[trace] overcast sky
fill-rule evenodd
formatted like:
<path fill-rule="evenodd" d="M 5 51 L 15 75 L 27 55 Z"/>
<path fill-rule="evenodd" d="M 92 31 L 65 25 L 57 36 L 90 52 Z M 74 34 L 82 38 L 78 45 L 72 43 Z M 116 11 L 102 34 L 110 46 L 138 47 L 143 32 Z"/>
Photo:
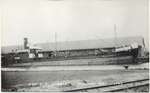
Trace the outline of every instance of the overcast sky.
<path fill-rule="evenodd" d="M 79 40 L 94 39 L 109 38 L 114 37 L 114 24 L 116 24 L 117 30 L 117 37 L 132 36 L 143 36 L 146 41 L 146 45 L 148 45 L 148 0 L 1 0 L 2 12 L 1 11 L 2 17 L 2 38 L 1 42 L 2 46 L 23 44 L 23 38 L 28 37 L 31 43 L 48 42 L 55 42 L 55 31 L 57 34 L 57 41 L 66 41 Z"/>

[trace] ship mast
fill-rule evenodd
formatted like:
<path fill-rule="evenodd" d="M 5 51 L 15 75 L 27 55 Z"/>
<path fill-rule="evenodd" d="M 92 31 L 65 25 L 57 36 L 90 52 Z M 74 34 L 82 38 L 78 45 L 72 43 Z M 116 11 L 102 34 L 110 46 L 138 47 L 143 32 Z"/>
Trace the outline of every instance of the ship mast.
<path fill-rule="evenodd" d="M 116 24 L 114 24 L 114 41 L 115 45 L 114 43 L 114 49 L 116 50 L 117 48 L 117 31 Z M 117 54 L 117 52 L 115 50 L 116 62 L 117 63 L 118 63 Z"/>
<path fill-rule="evenodd" d="M 55 55 L 57 55 L 57 32 L 55 32 Z"/>
<path fill-rule="evenodd" d="M 115 50 L 117 46 L 117 33 L 116 28 L 116 24 L 114 24 L 114 44 L 115 42 L 114 46 Z"/>

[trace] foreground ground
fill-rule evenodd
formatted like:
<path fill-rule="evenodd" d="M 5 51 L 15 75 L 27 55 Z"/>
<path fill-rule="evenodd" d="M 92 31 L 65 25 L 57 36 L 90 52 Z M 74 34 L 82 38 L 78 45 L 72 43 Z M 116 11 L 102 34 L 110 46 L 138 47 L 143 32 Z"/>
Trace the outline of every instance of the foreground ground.
<path fill-rule="evenodd" d="M 145 68 L 145 64 L 140 66 L 138 65 L 132 66 L 127 70 L 124 69 L 123 66 L 105 66 L 89 67 L 91 66 L 83 67 L 84 66 L 78 67 L 69 67 L 68 65 L 68 69 L 65 67 L 64 66 L 65 70 L 61 70 L 64 68 L 62 67 L 57 67 L 53 68 L 49 67 L 41 67 L 41 70 L 39 71 L 40 68 L 32 68 L 24 70 L 22 70 L 19 68 L 15 68 L 14 70 L 6 68 L 4 69 L 2 69 L 2 89 L 6 91 L 9 91 L 13 87 L 20 86 L 28 85 L 32 86 L 30 88 L 28 87 L 22 89 L 18 88 L 18 89 L 14 91 L 52 91 L 52 87 L 48 87 L 47 85 L 59 85 L 64 84 L 67 82 L 71 82 L 77 84 L 77 86 L 79 86 L 83 84 L 83 82 L 97 83 L 106 84 L 115 83 L 123 81 L 133 80 L 145 78 L 149 78 L 149 74 L 148 76 L 149 71 L 148 68 Z M 35 85 L 41 85 L 37 87 L 32 87 Z M 74 70 L 68 70 L 71 69 L 71 68 Z M 16 70 L 17 69 L 18 69 L 20 70 Z M 95 71 L 94 69 L 95 67 Z"/>

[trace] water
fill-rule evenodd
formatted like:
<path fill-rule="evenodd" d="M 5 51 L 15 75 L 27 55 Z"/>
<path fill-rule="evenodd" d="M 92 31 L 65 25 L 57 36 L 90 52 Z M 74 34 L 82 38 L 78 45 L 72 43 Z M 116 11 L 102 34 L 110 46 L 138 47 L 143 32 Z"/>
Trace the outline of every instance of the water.
<path fill-rule="evenodd" d="M 16 67 L 12 68 L 14 67 L 8 68 L 2 68 L 2 71 L 55 71 L 70 70 L 120 70 L 124 69 L 124 65 L 99 65 L 97 66 L 39 66 L 37 67 L 23 68 Z M 140 69 L 147 68 L 148 70 L 149 66 L 148 63 L 143 63 L 145 64 L 135 65 L 128 65 L 129 67 L 129 69 L 139 69 L 142 68 Z"/>

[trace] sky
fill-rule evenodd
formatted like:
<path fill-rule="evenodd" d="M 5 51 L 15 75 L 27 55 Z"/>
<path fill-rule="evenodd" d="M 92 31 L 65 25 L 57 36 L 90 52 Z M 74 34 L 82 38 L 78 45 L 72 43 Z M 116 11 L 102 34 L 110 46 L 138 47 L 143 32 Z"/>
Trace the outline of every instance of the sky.
<path fill-rule="evenodd" d="M 143 36 L 146 42 L 146 46 L 148 46 L 148 0 L 0 0 L 0 6 L 2 7 L 1 16 L 1 45 L 3 46 L 14 45 L 18 45 L 23 44 L 23 38 L 25 37 L 29 38 L 29 42 L 34 44 L 35 43 L 55 42 L 55 40 L 60 41 L 73 41 L 80 40 L 97 39 L 110 38 L 114 38 L 115 34 L 114 31 L 114 24 L 116 24 L 116 31 L 117 37 L 136 36 Z M 54 39 L 56 35 L 57 39 Z"/>

